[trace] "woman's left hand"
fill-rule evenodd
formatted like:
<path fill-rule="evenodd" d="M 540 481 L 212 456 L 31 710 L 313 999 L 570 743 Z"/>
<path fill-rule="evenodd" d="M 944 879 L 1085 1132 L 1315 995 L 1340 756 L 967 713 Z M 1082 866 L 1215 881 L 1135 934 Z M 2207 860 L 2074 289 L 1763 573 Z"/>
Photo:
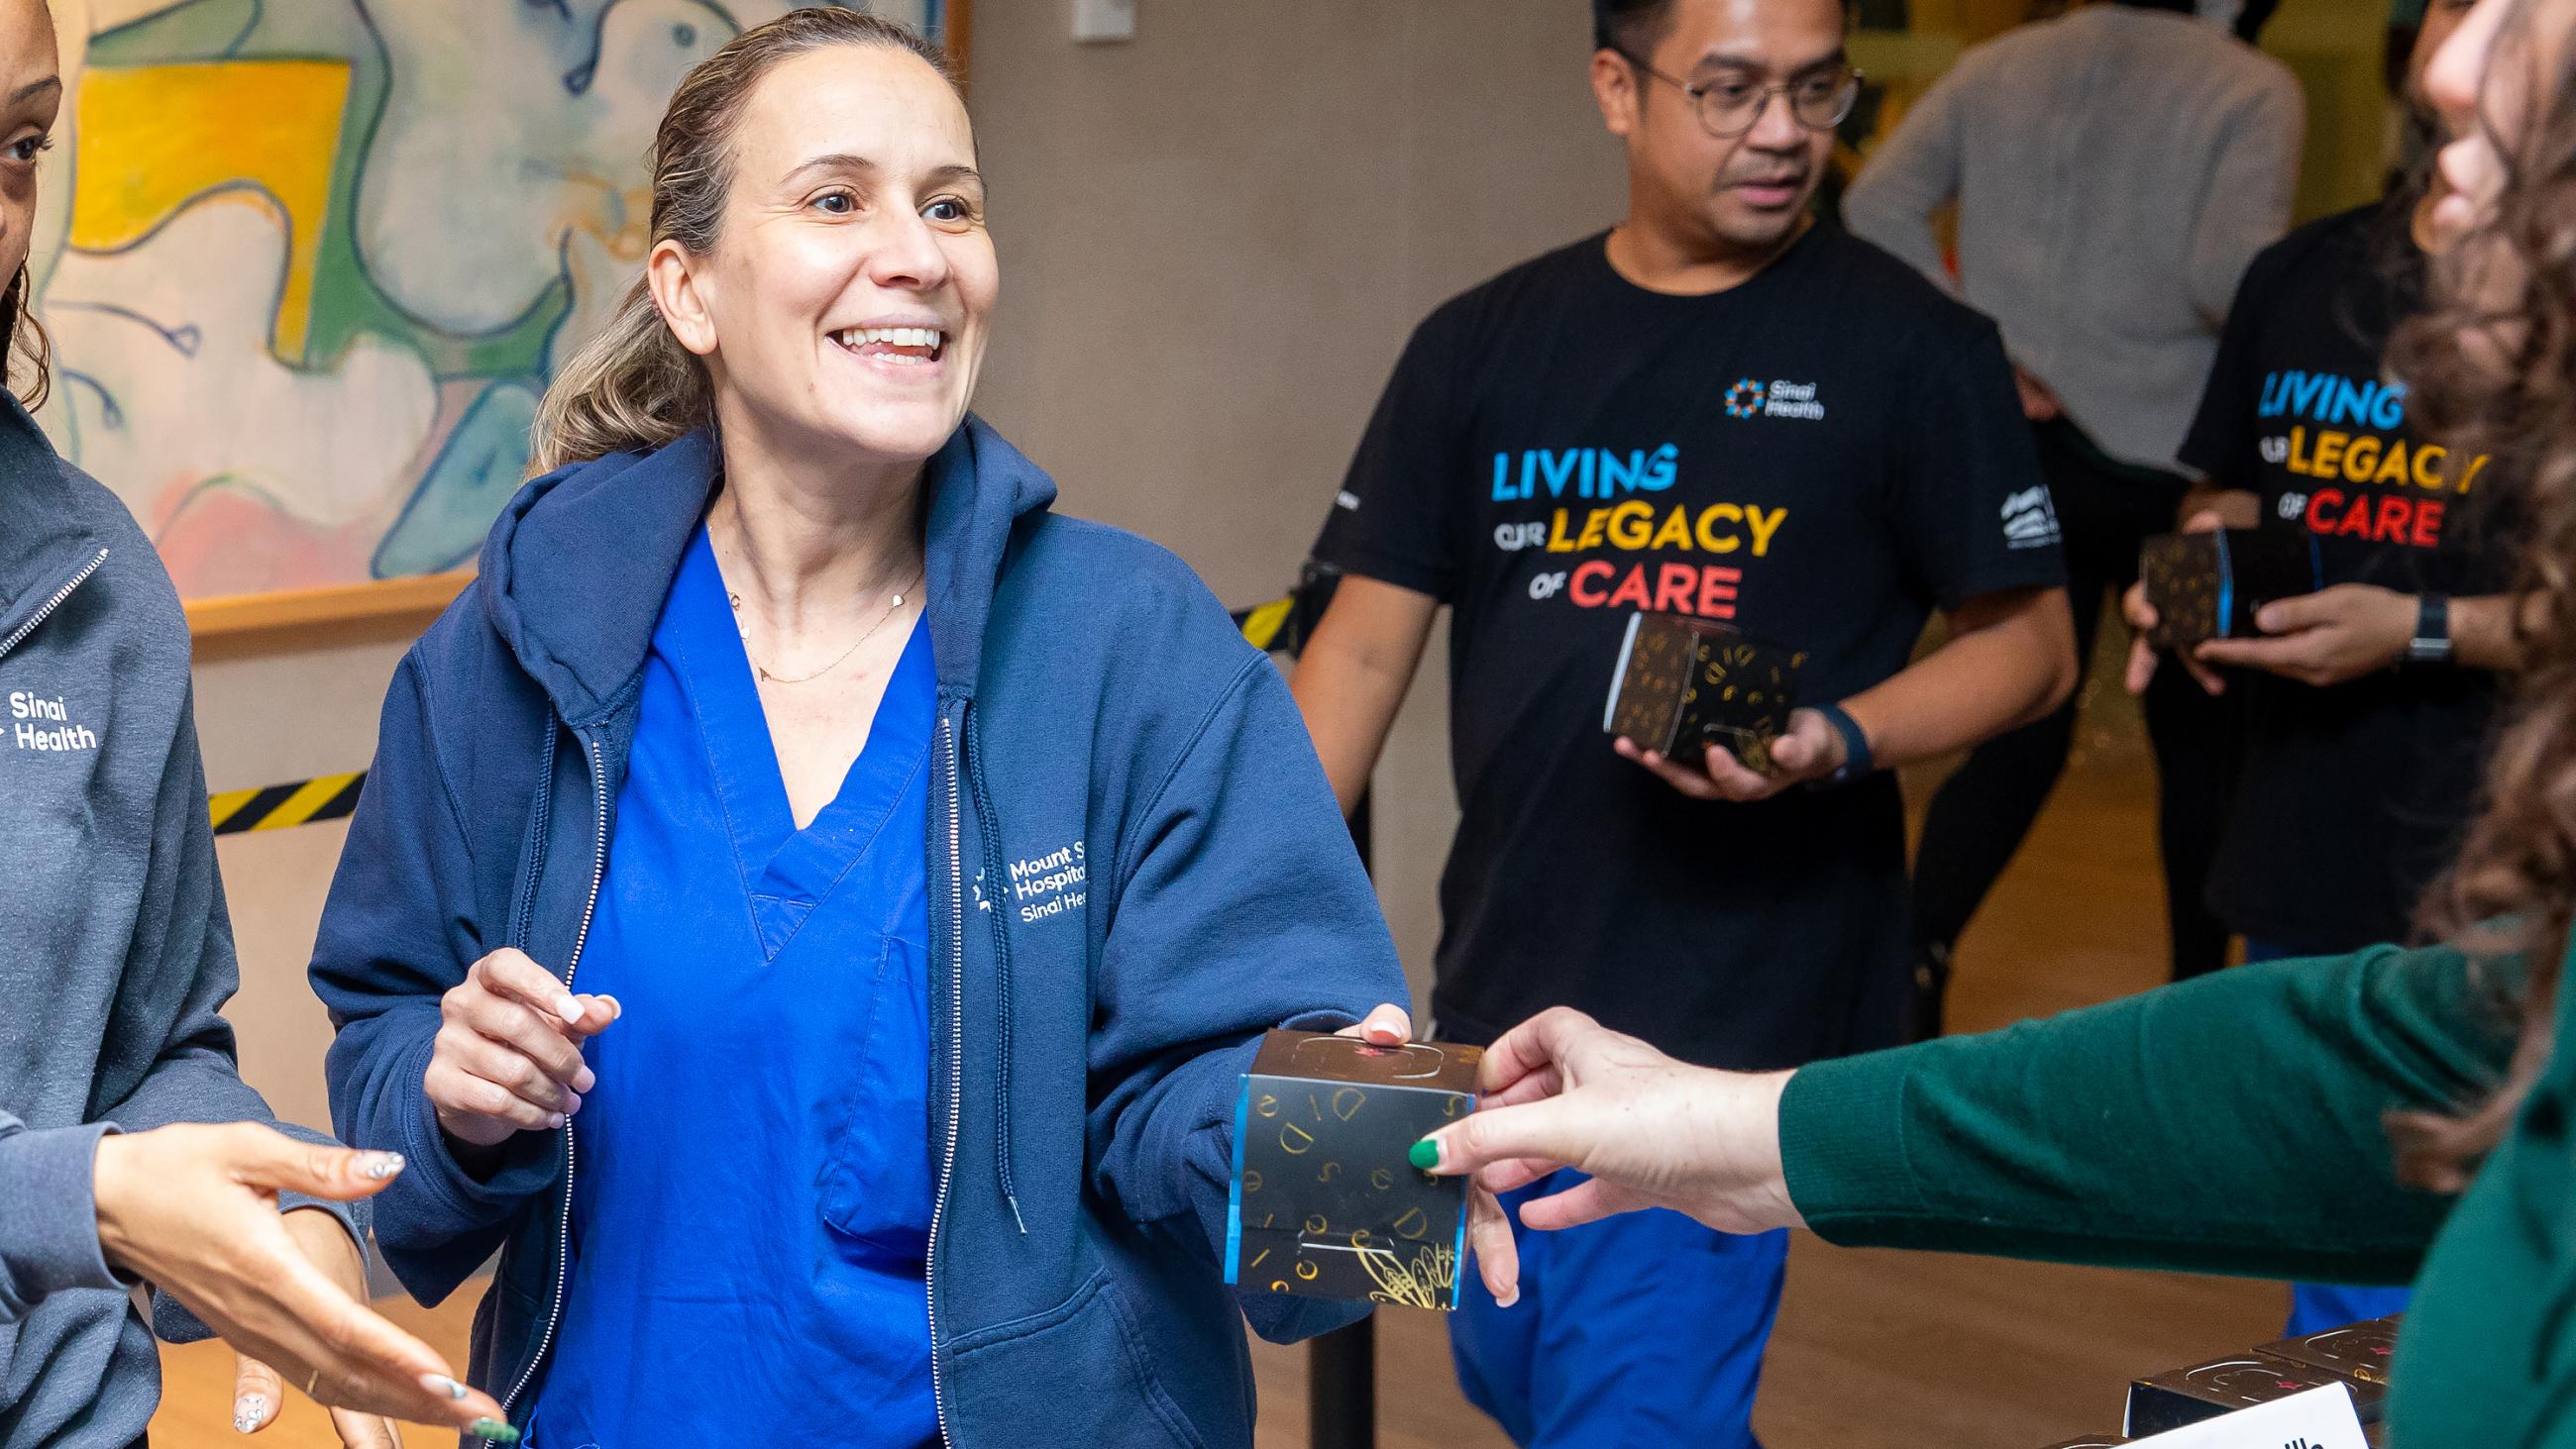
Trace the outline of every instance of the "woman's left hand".
<path fill-rule="evenodd" d="M 1517 1250 L 1509 1219 L 1492 1193 L 1476 1182 L 1469 1185 L 1468 1242 L 1486 1287 L 1502 1307 L 1517 1302 Z M 1412 1030 L 1408 1010 L 1395 1004 L 1381 1004 L 1358 1024 L 1335 1033 L 1385 1047 L 1401 1046 L 1411 1040 Z"/>
<path fill-rule="evenodd" d="M 2194 653 L 2203 663 L 2256 668 L 2318 688 L 2343 683 L 2393 666 L 2405 655 L 2418 621 L 2418 598 L 2374 585 L 2342 583 L 2311 594 L 2270 602 L 2257 611 L 2255 620 L 2263 638 L 2207 640 Z"/>
<path fill-rule="evenodd" d="M 361 1305 L 369 1299 L 364 1260 L 348 1230 L 330 1213 L 308 1207 L 285 1212 L 282 1222 L 299 1251 L 336 1285 Z M 283 1405 L 283 1388 L 277 1371 L 244 1354 L 237 1358 L 234 1428 L 242 1434 L 256 1433 L 275 1421 Z M 399 1430 L 390 1419 L 334 1407 L 328 1411 L 341 1443 L 348 1449 L 403 1449 Z"/>

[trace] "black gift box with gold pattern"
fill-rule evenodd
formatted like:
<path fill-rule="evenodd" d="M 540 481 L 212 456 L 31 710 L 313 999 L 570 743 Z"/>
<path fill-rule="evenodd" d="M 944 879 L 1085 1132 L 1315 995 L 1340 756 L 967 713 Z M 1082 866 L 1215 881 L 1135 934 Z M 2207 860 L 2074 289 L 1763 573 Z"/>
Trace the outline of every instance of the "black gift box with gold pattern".
<path fill-rule="evenodd" d="M 1453 1310 L 1464 1266 L 1465 1179 L 1434 1177 L 1410 1165 L 1407 1153 L 1420 1138 L 1472 1111 L 1481 1048 L 1442 1044 L 1378 1047 L 1350 1038 L 1274 1029 L 1268 1033 L 1246 1077 L 1237 1117 L 1225 1281 L 1255 1290 Z"/>
<path fill-rule="evenodd" d="M 2160 616 L 2149 640 L 2161 649 L 2187 648 L 2212 639 L 2252 637 L 2260 633 L 2252 619 L 2265 603 L 2315 592 L 2322 587 L 2321 563 L 2315 538 L 2304 529 L 2227 529 L 2157 536 L 2145 540 L 2141 550 L 2141 574 L 2147 599 Z"/>
<path fill-rule="evenodd" d="M 2385 1390 L 2379 1385 L 2351 1380 L 2327 1371 L 2258 1354 L 2244 1354 L 2134 1381 L 2128 1395 L 2126 1432 L 2137 1439 L 2341 1382 L 2350 1390 L 2360 1417 L 2366 1422 L 2377 1419 Z"/>
<path fill-rule="evenodd" d="M 2357 1382 L 2387 1384 L 2401 1318 L 2394 1316 L 2352 1324 L 2297 1338 L 2258 1345 L 2256 1353 L 2320 1369 Z"/>
<path fill-rule="evenodd" d="M 1807 656 L 1754 639 L 1726 624 L 1685 615 L 1641 613 L 1631 617 L 1614 672 L 1604 719 L 1604 730 L 1687 766 L 1700 763 L 1709 747 L 1724 747 L 1751 770 L 1771 774 L 1770 746 L 1786 728 L 1796 701 L 1798 673 Z"/>

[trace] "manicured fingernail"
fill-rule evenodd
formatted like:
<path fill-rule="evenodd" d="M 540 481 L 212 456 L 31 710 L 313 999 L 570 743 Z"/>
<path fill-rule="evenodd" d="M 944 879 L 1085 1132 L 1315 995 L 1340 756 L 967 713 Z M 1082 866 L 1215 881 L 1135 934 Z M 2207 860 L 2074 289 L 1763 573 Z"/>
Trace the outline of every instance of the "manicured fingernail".
<path fill-rule="evenodd" d="M 584 1010 L 580 1002 L 569 994 L 559 999 L 554 1008 L 558 1015 L 568 1024 L 577 1023 L 581 1020 Z"/>
<path fill-rule="evenodd" d="M 452 1400 L 462 1400 L 469 1395 L 465 1385 L 443 1374 L 431 1373 L 422 1375 L 418 1381 L 425 1390 L 435 1395 Z"/>
<path fill-rule="evenodd" d="M 518 1443 L 521 1437 L 520 1431 L 506 1423 L 484 1417 L 473 1422 L 465 1431 L 468 1436 L 491 1443 L 508 1444 Z"/>
<path fill-rule="evenodd" d="M 546 1119 L 546 1125 L 549 1130 L 563 1128 L 569 1119 L 566 1114 L 556 1113 L 549 1115 Z"/>
<path fill-rule="evenodd" d="M 265 1419 L 268 1405 L 264 1395 L 252 1394 L 237 1401 L 233 1424 L 237 1432 L 248 1435 L 261 1427 Z"/>
<path fill-rule="evenodd" d="M 1408 1160 L 1413 1167 L 1427 1172 L 1439 1167 L 1442 1157 L 1441 1147 L 1437 1139 L 1425 1138 L 1413 1143 L 1408 1152 Z"/>
<path fill-rule="evenodd" d="M 360 1166 L 362 1174 L 369 1179 L 380 1181 L 389 1179 L 404 1170 L 406 1160 L 398 1153 L 382 1151 L 370 1151 L 361 1155 Z"/>
<path fill-rule="evenodd" d="M 595 1089 L 597 1079 L 594 1071 L 585 1066 L 578 1072 L 571 1085 L 576 1093 L 586 1095 Z"/>

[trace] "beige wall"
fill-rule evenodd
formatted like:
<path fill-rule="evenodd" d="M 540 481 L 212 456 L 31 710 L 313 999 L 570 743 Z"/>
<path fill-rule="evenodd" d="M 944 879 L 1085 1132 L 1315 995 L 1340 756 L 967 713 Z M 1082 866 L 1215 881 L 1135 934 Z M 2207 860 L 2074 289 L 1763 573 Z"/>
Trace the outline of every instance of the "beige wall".
<path fill-rule="evenodd" d="M 226 1014 L 236 1027 L 244 1076 L 285 1119 L 328 1128 L 328 1110 L 321 1077 L 322 1054 L 331 1040 L 328 1022 L 302 975 L 346 826 L 336 822 L 221 838 L 218 853 L 242 965 L 243 987 Z M 213 657 L 202 651 L 196 674 L 196 707 L 211 791 L 222 792 L 365 768 L 372 754 L 377 714 L 403 644 L 399 641 Z"/>
<path fill-rule="evenodd" d="M 1137 42 L 1084 48 L 1069 42 L 1069 0 L 985 0 L 976 13 L 975 107 L 1005 263 L 1005 314 L 981 406 L 1064 485 L 1066 511 L 1115 522 L 1172 546 L 1235 605 L 1273 596 L 1294 577 L 1384 377 L 1415 320 L 1438 301 L 1507 265 L 1615 219 L 1623 179 L 1585 91 L 1586 8 L 1574 0 L 1362 0 L 1144 0 Z M 344 827 L 328 825 L 228 838 L 220 849 L 245 971 L 234 1009 L 247 1076 L 292 1120 L 326 1122 L 319 1063 L 329 1030 L 301 975 Z M 232 789 L 363 767 L 398 643 L 201 659 L 197 703 L 212 789 Z M 1392 918 L 1417 980 L 1437 931 L 1430 895 L 1452 821 L 1438 640 L 1380 777 L 1380 860 Z"/>
<path fill-rule="evenodd" d="M 1509 265 L 1616 220 L 1625 178 L 1588 95 L 1589 7 L 1569 0 L 1317 0 L 1292 5 L 1143 0 L 1138 40 L 1109 48 L 1072 45 L 1065 2 L 1021 0 L 978 7 L 974 59 L 976 111 L 1005 269 L 1004 321 L 982 401 L 986 413 L 1060 480 L 1067 510 L 1130 527 L 1175 549 L 1237 606 L 1274 595 L 1294 579 L 1391 364 L 1416 321 L 1439 301 Z M 1446 765 L 1443 641 L 1438 638 L 1379 775 L 1378 864 L 1391 920 L 1418 985 L 1437 933 L 1431 892 L 1455 816 Z"/>

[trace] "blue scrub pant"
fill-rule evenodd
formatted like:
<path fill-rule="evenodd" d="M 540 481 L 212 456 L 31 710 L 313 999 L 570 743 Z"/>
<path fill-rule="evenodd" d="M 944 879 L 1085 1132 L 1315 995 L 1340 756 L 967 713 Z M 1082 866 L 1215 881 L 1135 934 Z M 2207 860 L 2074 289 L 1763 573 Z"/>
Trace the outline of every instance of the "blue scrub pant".
<path fill-rule="evenodd" d="M 2411 1288 L 2351 1286 L 2293 1283 L 2292 1305 L 2284 1336 L 2293 1338 L 2404 1312 L 2411 1299 Z M 2323 953 L 2300 949 L 2286 944 L 2249 938 L 2244 945 L 2247 964 Z"/>
<path fill-rule="evenodd" d="M 1526 1449 L 1581 1449 L 1688 1444 L 1698 1449 L 1759 1449 L 1750 1422 L 1764 1349 L 1772 1332 L 1785 1276 L 1787 1233 L 1777 1231 L 1750 1238 L 1721 1234 L 1677 1213 L 1652 1209 L 1560 1232 L 1518 1231 L 1521 1298 L 1512 1308 L 1500 1308 L 1470 1272 L 1451 1324 L 1453 1353 L 1465 1395 Z M 1520 1203 L 1579 1184 L 1581 1175 L 1562 1172 L 1502 1200 L 1516 1223 Z"/>

